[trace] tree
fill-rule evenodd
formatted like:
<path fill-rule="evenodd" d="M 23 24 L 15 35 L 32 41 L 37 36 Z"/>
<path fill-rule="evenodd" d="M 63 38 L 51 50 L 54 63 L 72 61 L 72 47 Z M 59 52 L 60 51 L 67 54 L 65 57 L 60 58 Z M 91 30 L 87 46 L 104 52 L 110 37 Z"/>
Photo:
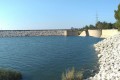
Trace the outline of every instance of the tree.
<path fill-rule="evenodd" d="M 89 29 L 95 29 L 95 26 L 93 25 L 89 25 Z"/>
<path fill-rule="evenodd" d="M 101 22 L 99 20 L 96 24 L 96 28 L 98 29 L 102 29 L 103 26 Z"/>
<path fill-rule="evenodd" d="M 85 29 L 89 29 L 89 28 L 86 24 Z"/>
<path fill-rule="evenodd" d="M 96 28 L 99 29 L 111 29 L 115 28 L 113 23 L 108 23 L 104 21 L 105 22 L 100 22 L 100 21 L 96 23 Z"/>
<path fill-rule="evenodd" d="M 116 20 L 117 20 L 115 24 L 115 25 L 118 29 L 120 32 L 120 3 L 118 6 L 118 10 L 115 10 L 115 15 L 114 15 Z"/>

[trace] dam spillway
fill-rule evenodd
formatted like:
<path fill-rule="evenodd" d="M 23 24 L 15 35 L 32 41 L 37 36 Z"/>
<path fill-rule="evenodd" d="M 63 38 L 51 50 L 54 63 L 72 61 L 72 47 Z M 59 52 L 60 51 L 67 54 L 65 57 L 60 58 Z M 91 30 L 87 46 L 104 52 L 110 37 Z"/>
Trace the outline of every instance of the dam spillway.
<path fill-rule="evenodd" d="M 78 36 L 89 36 L 101 38 L 105 38 L 115 35 L 119 33 L 118 29 L 104 29 L 100 30 L 98 29 L 94 30 L 90 30 L 90 29 L 86 31 L 82 31 L 82 33 Z"/>

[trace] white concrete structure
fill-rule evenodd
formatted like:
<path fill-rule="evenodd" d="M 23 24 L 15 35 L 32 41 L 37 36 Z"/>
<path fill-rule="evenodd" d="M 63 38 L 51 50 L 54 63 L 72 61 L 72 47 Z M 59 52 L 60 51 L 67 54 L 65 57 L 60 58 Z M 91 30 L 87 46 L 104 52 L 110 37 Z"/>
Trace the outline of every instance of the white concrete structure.
<path fill-rule="evenodd" d="M 85 31 L 81 31 L 83 32 L 78 36 L 86 36 L 86 32 Z"/>
<path fill-rule="evenodd" d="M 88 30 L 88 32 L 89 36 L 96 37 L 101 37 L 102 33 L 102 31 L 100 30 Z"/>
<path fill-rule="evenodd" d="M 105 29 L 107 30 L 102 30 L 102 33 L 101 38 L 105 38 L 118 34 L 118 30 L 116 29 Z"/>
<path fill-rule="evenodd" d="M 105 29 L 101 30 L 88 30 L 87 34 L 86 31 L 84 31 L 78 36 L 86 36 L 88 33 L 88 36 L 96 37 L 105 38 L 112 36 L 116 34 L 118 34 L 118 30 L 116 29 Z"/>

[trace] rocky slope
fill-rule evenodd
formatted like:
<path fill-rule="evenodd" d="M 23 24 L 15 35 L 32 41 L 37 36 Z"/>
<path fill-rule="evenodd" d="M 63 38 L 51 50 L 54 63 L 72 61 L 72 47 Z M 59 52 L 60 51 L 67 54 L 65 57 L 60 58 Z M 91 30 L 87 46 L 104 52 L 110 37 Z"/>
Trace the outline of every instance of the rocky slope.
<path fill-rule="evenodd" d="M 68 30 L 0 30 L 0 37 L 16 37 L 29 36 L 64 36 L 66 31 Z"/>
<path fill-rule="evenodd" d="M 98 43 L 94 45 L 96 51 L 98 51 L 98 55 L 99 61 L 98 60 L 99 66 L 99 72 L 94 75 L 96 76 L 92 77 L 91 77 L 88 79 L 86 80 L 120 80 L 120 33 L 118 34 L 113 36 L 103 40 L 104 41 L 98 42 Z"/>

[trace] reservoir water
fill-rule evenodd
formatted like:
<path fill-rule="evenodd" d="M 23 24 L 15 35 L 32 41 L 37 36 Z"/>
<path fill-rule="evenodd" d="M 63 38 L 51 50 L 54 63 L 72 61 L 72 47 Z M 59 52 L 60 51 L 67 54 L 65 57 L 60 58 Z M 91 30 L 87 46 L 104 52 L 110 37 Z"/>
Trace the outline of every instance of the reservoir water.
<path fill-rule="evenodd" d="M 73 36 L 69 37 L 59 36 L 43 36 L 39 37 L 20 37 L 4 38 L 0 38 L 0 66 L 1 68 L 14 69 L 21 72 L 23 75 L 23 80 L 61 80 L 61 74 L 66 70 L 73 67 L 77 70 L 82 70 L 80 69 L 88 70 L 92 70 L 97 64 L 97 55 L 94 50 L 93 45 L 94 44 L 103 39 L 98 38 L 88 37 L 77 37 Z"/>

